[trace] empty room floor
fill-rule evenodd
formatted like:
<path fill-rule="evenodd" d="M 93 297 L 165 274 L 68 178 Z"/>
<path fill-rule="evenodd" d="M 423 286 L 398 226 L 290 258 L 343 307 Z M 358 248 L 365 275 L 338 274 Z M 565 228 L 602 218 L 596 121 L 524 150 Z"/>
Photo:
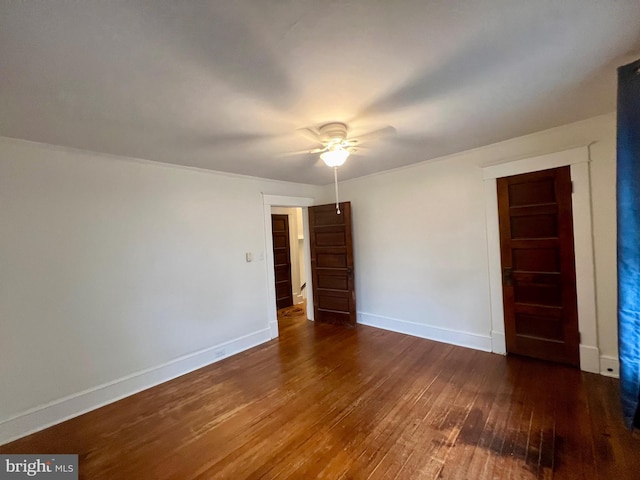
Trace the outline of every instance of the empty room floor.
<path fill-rule="evenodd" d="M 280 337 L 250 350 L 40 432 L 0 447 L 0 453 L 78 453 L 81 479 L 189 479 L 193 478 L 390 479 L 638 479 L 640 470 L 640 440 L 622 426 L 616 380 L 534 360 L 490 354 L 363 326 L 353 329 L 311 323 L 302 316 L 283 316 L 280 321 Z"/>

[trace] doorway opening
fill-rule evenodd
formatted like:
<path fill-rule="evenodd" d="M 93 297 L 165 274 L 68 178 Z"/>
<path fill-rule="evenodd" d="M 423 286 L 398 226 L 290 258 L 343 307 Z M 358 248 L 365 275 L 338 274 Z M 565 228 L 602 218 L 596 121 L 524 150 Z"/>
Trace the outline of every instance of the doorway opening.
<path fill-rule="evenodd" d="M 305 303 L 307 295 L 306 288 L 306 271 L 305 242 L 309 240 L 304 235 L 303 209 L 299 207 L 279 207 L 273 206 L 271 210 L 272 239 L 274 264 L 274 285 L 276 297 L 276 304 L 278 320 L 284 317 L 290 318 L 294 317 L 299 318 L 306 313 Z"/>
<path fill-rule="evenodd" d="M 312 280 L 311 269 L 311 259 L 309 245 L 309 222 L 308 207 L 314 204 L 313 198 L 263 194 L 265 241 L 265 251 L 266 283 L 267 298 L 266 309 L 271 338 L 276 338 L 279 334 L 279 330 L 277 314 L 277 302 L 273 237 L 272 232 L 272 209 L 277 208 L 294 209 L 297 223 L 296 229 L 290 229 L 296 232 L 295 241 L 298 247 L 299 284 L 298 288 L 300 292 L 298 296 L 292 291 L 292 300 L 294 307 L 306 309 L 306 318 L 314 321 Z M 292 236 L 290 230 L 289 241 L 290 245 Z M 300 211 L 299 216 L 295 208 Z M 301 229 L 299 228 L 301 216 Z"/>

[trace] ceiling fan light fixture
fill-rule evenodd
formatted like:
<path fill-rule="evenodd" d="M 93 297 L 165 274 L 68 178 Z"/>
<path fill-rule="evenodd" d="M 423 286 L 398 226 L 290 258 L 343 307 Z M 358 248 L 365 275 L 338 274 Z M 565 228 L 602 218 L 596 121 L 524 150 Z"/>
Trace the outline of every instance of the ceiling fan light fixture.
<path fill-rule="evenodd" d="M 330 149 L 321 154 L 320 157 L 328 167 L 338 167 L 344 164 L 347 158 L 351 153 L 345 149 L 340 145 L 335 145 Z"/>

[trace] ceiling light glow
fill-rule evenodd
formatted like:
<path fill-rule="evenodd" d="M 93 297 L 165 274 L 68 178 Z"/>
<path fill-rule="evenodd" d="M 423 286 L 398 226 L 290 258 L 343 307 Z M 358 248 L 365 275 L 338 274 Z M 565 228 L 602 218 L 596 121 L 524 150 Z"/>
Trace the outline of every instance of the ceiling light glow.
<path fill-rule="evenodd" d="M 325 152 L 320 155 L 320 157 L 328 167 L 338 167 L 344 164 L 346 160 L 350 153 L 340 145 L 335 145 Z"/>

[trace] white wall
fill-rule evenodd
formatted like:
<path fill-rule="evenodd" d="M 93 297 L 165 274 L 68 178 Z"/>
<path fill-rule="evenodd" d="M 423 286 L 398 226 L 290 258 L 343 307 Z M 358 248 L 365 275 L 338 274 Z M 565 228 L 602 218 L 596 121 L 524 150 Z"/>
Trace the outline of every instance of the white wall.
<path fill-rule="evenodd" d="M 610 114 L 412 166 L 340 183 L 340 199 L 352 201 L 357 307 L 360 322 L 486 350 L 490 349 L 491 315 L 485 218 L 482 167 L 489 164 L 532 157 L 596 142 L 590 146 L 594 250 L 599 345 L 601 358 L 614 363 L 617 356 L 616 303 L 615 171 L 615 114 Z M 322 200 L 327 203 L 332 201 L 334 187 L 326 186 Z"/>
<path fill-rule="evenodd" d="M 321 190 L 316 187 L 221 174 L 0 138 L 0 363 L 0 443 L 159 382 L 269 339 L 266 301 L 265 230 L 262 193 L 314 197 Z M 246 263 L 245 252 L 253 252 L 254 262 Z"/>

